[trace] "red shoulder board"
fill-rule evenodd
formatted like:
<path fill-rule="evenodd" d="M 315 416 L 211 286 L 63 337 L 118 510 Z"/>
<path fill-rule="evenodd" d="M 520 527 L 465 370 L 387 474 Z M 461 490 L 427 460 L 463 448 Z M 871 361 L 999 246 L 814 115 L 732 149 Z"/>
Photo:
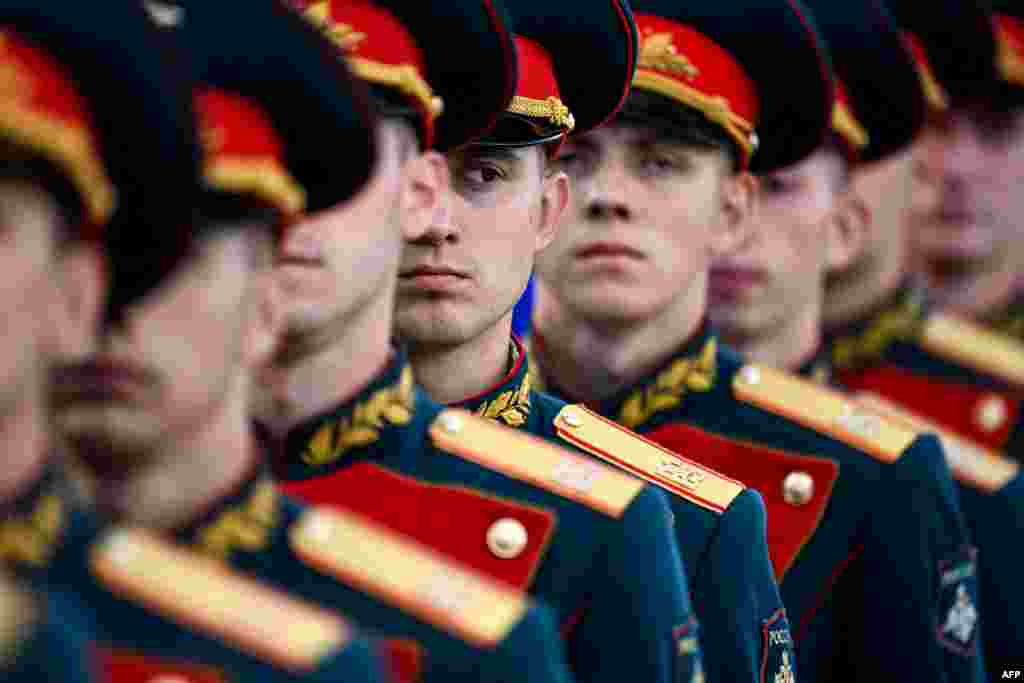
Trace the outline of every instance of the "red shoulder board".
<path fill-rule="evenodd" d="M 528 587 L 545 554 L 555 526 L 555 516 L 547 510 L 496 497 L 468 488 L 424 483 L 369 463 L 360 462 L 318 478 L 282 483 L 281 489 L 308 503 L 348 509 L 415 540 L 485 575 L 521 589 Z"/>
<path fill-rule="evenodd" d="M 828 504 L 833 487 L 839 473 L 837 464 L 829 459 L 798 455 L 745 442 L 729 439 L 683 424 L 671 424 L 647 433 L 647 437 L 663 446 L 736 479 L 743 481 L 762 495 L 767 509 L 768 526 L 767 531 L 769 552 L 777 580 L 781 580 L 807 541 L 813 536 Z"/>
<path fill-rule="evenodd" d="M 387 638 L 382 644 L 386 660 L 388 663 L 391 675 L 388 679 L 396 683 L 421 683 L 423 674 L 423 665 L 424 651 L 421 645 L 414 640 L 399 638 Z"/>
<path fill-rule="evenodd" d="M 916 373 L 890 365 L 838 373 L 839 380 L 850 389 L 875 392 L 987 448 L 1000 450 L 1005 447 L 1014 426 L 1021 417 L 1021 402 L 1006 392 L 1000 392 L 969 384 L 949 381 Z"/>
<path fill-rule="evenodd" d="M 96 650 L 97 660 L 98 680 L 108 683 L 160 683 L 165 681 L 169 683 L 230 683 L 231 678 L 227 672 L 198 664 L 142 654 L 131 651 L 102 647 Z"/>

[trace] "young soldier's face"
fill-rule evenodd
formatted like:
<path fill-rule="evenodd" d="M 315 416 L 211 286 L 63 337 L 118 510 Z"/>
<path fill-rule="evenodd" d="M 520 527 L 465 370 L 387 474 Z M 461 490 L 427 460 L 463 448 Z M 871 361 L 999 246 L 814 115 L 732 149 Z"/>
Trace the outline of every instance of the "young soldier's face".
<path fill-rule="evenodd" d="M 550 243 L 568 198 L 568 182 L 563 172 L 547 172 L 543 146 L 509 149 L 470 147 L 448 155 L 451 188 L 437 219 L 418 231 L 407 226 L 398 283 L 396 322 L 398 333 L 412 345 L 457 345 L 467 342 L 511 315 L 512 309 L 526 286 L 537 252 Z"/>
<path fill-rule="evenodd" d="M 80 244 L 59 248 L 58 239 L 63 219 L 61 210 L 51 195 L 32 183 L 3 179 L 0 183 L 0 290 L 0 420 L 20 409 L 22 400 L 43 400 L 49 364 L 67 354 L 75 355 L 86 351 L 94 340 L 95 327 L 100 301 L 102 279 L 99 256 L 92 247 Z"/>
<path fill-rule="evenodd" d="M 653 129 L 631 125 L 615 124 L 575 137 L 563 147 L 559 162 L 569 175 L 573 190 L 568 216 L 553 243 L 538 257 L 538 274 L 562 305 L 582 317 L 615 325 L 641 322 L 665 312 L 696 287 L 703 287 L 713 256 L 721 250 L 741 218 L 732 203 L 735 177 L 723 152 L 681 144 L 660 137 Z"/>
<path fill-rule="evenodd" d="M 156 450 L 188 442 L 189 437 L 214 420 L 225 419 L 229 397 L 246 391 L 249 371 L 271 356 L 278 328 L 268 243 L 263 245 L 267 252 L 258 256 L 253 236 L 244 233 L 257 227 L 239 225 L 199 241 L 194 251 L 158 290 L 124 312 L 121 321 L 106 328 L 98 352 L 85 362 L 68 367 L 55 393 L 59 424 L 81 458 L 91 465 L 99 476 L 116 476 L 150 463 Z"/>
<path fill-rule="evenodd" d="M 998 267 L 1024 235 L 1024 191 L 1024 109 L 999 114 L 979 106 L 967 109 L 956 109 L 935 117 L 915 147 L 914 154 L 921 183 L 916 188 L 910 223 L 912 248 L 918 261 L 929 264 L 929 270 L 969 270 L 984 271 Z"/>
<path fill-rule="evenodd" d="M 391 297 L 400 253 L 399 220 L 405 159 L 415 154 L 416 140 L 411 128 L 399 123 L 383 122 L 378 127 L 378 163 L 368 184 L 350 201 L 308 217 L 290 227 L 281 247 L 276 268 L 286 304 L 287 318 L 285 345 L 320 347 L 340 338 L 375 302 Z"/>
<path fill-rule="evenodd" d="M 791 167 L 762 176 L 759 209 L 750 237 L 741 249 L 716 261 L 712 268 L 709 283 L 709 314 L 726 338 L 764 337 L 792 321 L 820 299 L 820 292 L 828 261 L 829 222 L 835 217 L 843 180 L 844 162 L 838 153 L 824 147 L 811 157 Z"/>

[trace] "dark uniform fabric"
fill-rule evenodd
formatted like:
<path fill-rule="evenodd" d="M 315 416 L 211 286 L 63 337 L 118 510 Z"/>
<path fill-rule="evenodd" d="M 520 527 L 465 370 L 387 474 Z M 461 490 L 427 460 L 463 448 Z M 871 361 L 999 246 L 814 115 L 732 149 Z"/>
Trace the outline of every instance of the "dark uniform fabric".
<path fill-rule="evenodd" d="M 791 637 L 767 549 L 765 507 L 760 495 L 752 489 L 745 489 L 721 512 L 711 510 L 680 496 L 670 495 L 676 538 L 682 555 L 695 612 L 700 625 L 706 679 L 712 681 L 760 680 L 765 661 L 769 654 L 781 663 L 783 654 L 795 664 Z M 511 345 L 510 371 L 500 382 L 485 392 L 457 404 L 478 415 L 536 435 L 570 448 L 576 447 L 561 437 L 555 426 L 566 403 L 531 387 L 529 354 L 521 342 L 514 338 Z M 772 636 L 766 635 L 766 624 L 771 624 Z"/>
<path fill-rule="evenodd" d="M 1004 379 L 963 365 L 956 359 L 928 347 L 927 322 L 931 316 L 923 291 L 907 282 L 882 305 L 868 315 L 830 332 L 826 346 L 837 380 L 854 392 L 872 392 L 892 401 L 909 412 L 955 434 L 943 440 L 957 484 L 963 512 L 979 552 L 979 577 L 984 648 L 987 659 L 994 664 L 1024 652 L 1024 633 L 1019 626 L 1024 607 L 1024 592 L 1016 575 L 1015 549 L 1024 538 L 1024 487 L 1018 465 L 1007 462 L 994 479 L 975 476 L 976 466 L 1002 459 L 1002 453 L 1021 458 L 1022 436 L 1019 395 Z"/>
<path fill-rule="evenodd" d="M 529 475 L 511 475 L 479 459 L 497 453 L 527 460 L 517 433 L 498 429 L 493 442 L 482 453 L 454 452 L 436 445 L 440 434 L 458 434 L 461 419 L 431 401 L 412 381 L 412 373 L 403 355 L 398 353 L 388 366 L 355 397 L 299 425 L 289 433 L 275 473 L 286 491 L 302 499 L 342 507 L 354 507 L 369 515 L 386 506 L 402 511 L 403 501 L 388 497 L 393 484 L 363 485 L 368 464 L 422 483 L 451 501 L 432 510 L 415 507 L 415 498 L 404 504 L 404 524 L 442 528 L 448 507 L 458 510 L 443 533 L 433 533 L 432 547 L 480 571 L 526 589 L 554 607 L 565 638 L 571 670 L 580 681 L 618 681 L 628 677 L 652 681 L 689 680 L 700 673 L 701 663 L 683 569 L 669 524 L 669 509 L 661 493 L 568 453 L 546 450 L 538 459 L 545 474 L 533 484 Z M 520 508 L 511 518 L 523 528 L 522 548 L 517 557 L 505 560 L 497 555 L 492 544 L 471 529 L 500 521 L 508 504 Z M 620 507 L 601 511 L 568 496 L 585 496 L 607 484 L 617 492 L 628 491 Z M 476 501 L 467 508 L 459 508 L 459 494 L 466 489 L 490 497 L 497 508 L 491 518 Z M 557 485 L 570 495 L 559 495 L 548 485 Z"/>
<path fill-rule="evenodd" d="M 531 606 L 498 643 L 482 645 L 419 617 L 352 580 L 333 575 L 328 567 L 318 572 L 314 563 L 298 554 L 294 536 L 302 525 L 308 522 L 314 510 L 280 493 L 263 467 L 257 467 L 228 495 L 209 506 L 197 520 L 175 532 L 179 541 L 244 573 L 276 585 L 325 608 L 340 610 L 379 637 L 387 639 L 394 667 L 416 675 L 404 680 L 443 681 L 505 681 L 532 680 L 566 683 L 570 680 L 553 617 L 547 607 Z M 415 579 L 431 586 L 439 609 L 467 609 L 467 598 L 456 581 L 446 584 L 443 577 L 426 575 Z M 387 573 L 389 567 L 380 567 L 380 573 Z"/>
<path fill-rule="evenodd" d="M 137 579 L 163 592 L 180 576 L 175 568 L 139 564 L 133 557 L 134 542 L 124 528 L 104 527 L 78 503 L 68 484 L 53 467 L 24 494 L 4 507 L 0 531 L 3 561 L 9 569 L 38 590 L 59 596 L 58 600 L 68 600 L 85 612 L 72 612 L 67 620 L 81 622 L 75 614 L 84 614 L 95 621 L 96 636 L 89 644 L 97 647 L 93 666 L 99 680 L 141 682 L 162 675 L 177 675 L 192 683 L 237 680 L 283 681 L 384 681 L 380 662 L 367 641 L 354 638 L 336 650 L 319 642 L 321 657 L 313 664 L 275 661 L 246 646 L 247 621 L 267 605 L 246 602 L 247 594 L 219 595 L 220 601 L 235 613 L 234 634 L 217 633 L 194 621 L 197 612 L 188 604 L 176 605 L 173 610 L 158 608 L 157 602 L 135 593 Z M 105 558 L 124 567 L 123 582 L 104 580 L 99 568 Z M 279 604 L 282 618 L 289 606 L 282 600 Z M 208 603 L 209 595 L 197 595 L 195 599 Z M 235 586 L 246 588 L 249 582 Z"/>
<path fill-rule="evenodd" d="M 823 515 L 781 581 L 781 593 L 793 626 L 800 676 L 810 681 L 849 678 L 868 680 L 980 680 L 981 660 L 976 654 L 976 629 L 970 629 L 961 643 L 948 640 L 943 629 L 949 613 L 948 602 L 964 591 L 974 607 L 976 587 L 971 575 L 971 549 L 952 481 L 935 436 L 920 436 L 889 464 L 830 434 L 739 398 L 740 387 L 755 387 L 764 368 L 745 367 L 737 355 L 719 345 L 706 325 L 653 373 L 596 407 L 601 413 L 667 445 L 679 441 L 673 430 L 689 425 L 736 442 L 751 442 L 816 459 L 827 459 L 838 465 L 838 475 L 831 487 Z M 764 478 L 758 470 L 770 463 L 751 459 L 747 466 L 749 481 Z M 708 466 L 715 467 L 715 452 L 696 453 Z M 815 406 L 793 406 L 791 415 L 814 412 Z M 859 428 L 855 413 L 848 420 L 852 431 Z M 813 478 L 803 493 L 824 483 Z M 961 574 L 942 570 L 945 566 L 964 568 Z M 659 400 L 662 395 L 675 397 L 675 402 Z M 665 372 L 686 366 L 686 373 Z M 677 375 L 674 384 L 663 380 Z M 791 499 L 799 505 L 800 494 Z"/>

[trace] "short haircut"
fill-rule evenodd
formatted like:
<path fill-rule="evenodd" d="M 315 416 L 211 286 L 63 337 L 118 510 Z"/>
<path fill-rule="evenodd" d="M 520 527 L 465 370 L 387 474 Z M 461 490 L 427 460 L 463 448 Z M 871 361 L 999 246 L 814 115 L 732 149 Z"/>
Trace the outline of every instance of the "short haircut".
<path fill-rule="evenodd" d="M 655 129 L 659 135 L 679 144 L 710 150 L 717 150 L 724 154 L 730 162 L 734 173 L 740 169 L 742 157 L 738 146 L 723 128 L 709 120 L 705 114 L 694 108 L 654 92 L 635 88 L 630 93 L 616 118 L 616 122 L 638 124 Z"/>

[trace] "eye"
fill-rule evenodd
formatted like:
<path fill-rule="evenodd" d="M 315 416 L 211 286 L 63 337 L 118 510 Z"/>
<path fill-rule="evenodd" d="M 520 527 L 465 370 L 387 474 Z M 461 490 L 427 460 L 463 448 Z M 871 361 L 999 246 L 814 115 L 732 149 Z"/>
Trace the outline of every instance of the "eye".
<path fill-rule="evenodd" d="M 761 183 L 762 189 L 765 193 L 776 195 L 783 194 L 794 191 L 798 183 L 790 179 L 775 175 L 762 176 Z"/>
<path fill-rule="evenodd" d="M 490 184 L 505 177 L 504 173 L 496 167 L 484 165 L 469 167 L 463 170 L 463 174 L 464 178 L 469 184 L 478 185 Z"/>
<path fill-rule="evenodd" d="M 663 175 L 676 171 L 679 167 L 675 160 L 667 156 L 659 154 L 650 154 L 643 157 L 640 162 L 641 169 L 645 174 L 654 176 Z"/>

